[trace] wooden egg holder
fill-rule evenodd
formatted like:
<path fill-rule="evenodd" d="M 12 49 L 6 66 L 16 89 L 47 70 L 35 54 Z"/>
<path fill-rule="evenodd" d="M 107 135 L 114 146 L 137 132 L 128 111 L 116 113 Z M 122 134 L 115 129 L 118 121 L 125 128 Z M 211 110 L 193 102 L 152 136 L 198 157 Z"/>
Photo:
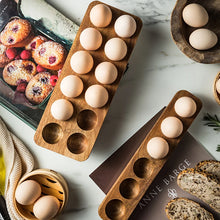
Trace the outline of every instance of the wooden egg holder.
<path fill-rule="evenodd" d="M 200 100 L 189 92 L 183 90 L 178 92 L 177 92 L 169 104 L 163 112 L 160 117 L 156 122 L 153 127 L 139 147 L 115 183 L 112 187 L 99 207 L 99 214 L 102 219 L 107 220 L 123 220 L 128 219 L 131 214 L 141 199 L 144 195 L 146 191 L 166 162 L 169 158 L 170 154 L 172 153 L 191 124 L 200 111 L 202 104 Z M 154 137 L 161 137 L 165 139 L 169 145 L 169 152 L 167 156 L 162 159 L 155 159 L 151 158 L 147 151 L 147 144 L 149 140 Z M 181 135 L 177 138 L 168 138 L 162 134 L 160 127 L 162 122 L 165 118 L 170 116 L 174 116 L 181 120 L 183 124 L 183 131 Z M 191 97 L 195 102 L 197 106 L 197 110 L 193 116 L 189 118 L 183 118 L 177 115 L 174 109 L 174 105 L 177 99 L 184 96 Z"/>
<path fill-rule="evenodd" d="M 142 21 L 137 17 L 108 5 L 112 12 L 112 21 L 106 28 L 96 28 L 90 21 L 89 15 L 91 9 L 96 5 L 102 3 L 98 1 L 94 1 L 89 5 L 80 27 L 65 63 L 61 74 L 40 122 L 35 135 L 34 139 L 37 144 L 43 147 L 56 152 L 80 161 L 86 160 L 90 154 L 111 103 L 113 97 L 118 87 L 121 78 L 127 66 L 129 58 L 131 54 L 141 30 L 142 26 Z M 84 97 L 85 92 L 88 87 L 94 84 L 99 84 L 95 77 L 94 72 L 97 65 L 105 61 L 112 62 L 117 68 L 118 72 L 118 76 L 115 82 L 110 85 L 103 85 L 108 91 L 109 95 L 109 99 L 106 105 L 101 108 L 93 108 L 88 105 L 85 100 Z M 84 50 L 80 43 L 79 37 L 82 31 L 89 27 L 94 27 L 101 32 L 103 40 L 101 47 L 95 51 L 88 51 L 92 56 L 94 61 L 94 65 L 92 69 L 89 73 L 81 75 L 75 73 L 70 66 L 70 60 L 72 55 L 79 50 Z M 126 42 L 128 50 L 126 57 L 122 60 L 117 62 L 109 60 L 105 55 L 104 48 L 105 43 L 110 39 L 117 36 L 114 30 L 114 24 L 117 18 L 125 14 L 131 15 L 135 20 L 137 24 L 137 28 L 135 34 L 129 38 L 121 38 Z M 75 98 L 68 98 L 64 96 L 60 90 L 60 84 L 63 78 L 69 75 L 76 75 L 80 77 L 84 84 L 84 89 L 81 95 Z M 74 114 L 68 121 L 59 121 L 53 118 L 50 112 L 51 106 L 54 101 L 61 98 L 66 99 L 72 103 L 74 107 Z"/>
<path fill-rule="evenodd" d="M 18 184 L 20 184 L 26 180 L 34 180 L 38 182 L 41 186 L 42 194 L 41 196 L 46 195 L 50 195 L 54 196 L 59 200 L 60 204 L 60 208 L 56 216 L 62 211 L 68 200 L 68 187 L 66 182 L 63 177 L 59 174 L 52 170 L 44 169 L 37 169 L 23 176 L 20 180 Z M 36 220 L 38 219 L 34 216 L 33 209 L 33 204 L 31 205 L 22 205 L 17 202 L 14 197 L 14 201 L 15 207 L 18 213 L 24 218 L 30 220 Z"/>
<path fill-rule="evenodd" d="M 220 78 L 220 72 L 219 72 L 216 77 L 214 81 L 213 87 L 213 91 L 216 102 L 220 105 L 220 95 L 217 91 L 216 87 L 216 83 Z"/>
<path fill-rule="evenodd" d="M 220 30 L 219 26 L 220 22 L 220 4 L 219 0 L 206 1 L 198 0 L 177 0 L 177 1 L 171 16 L 171 31 L 173 39 L 176 44 L 183 53 L 190 58 L 197 62 L 204 63 L 220 63 Z M 192 3 L 197 3 L 203 6 L 207 11 L 209 15 L 209 20 L 207 24 L 200 28 L 205 28 L 209 29 L 215 33 L 218 37 L 218 43 L 212 48 L 208 50 L 196 50 L 189 44 L 188 40 L 191 33 L 198 28 L 194 28 L 187 25 L 183 20 L 182 16 L 182 12 L 185 6 Z"/>

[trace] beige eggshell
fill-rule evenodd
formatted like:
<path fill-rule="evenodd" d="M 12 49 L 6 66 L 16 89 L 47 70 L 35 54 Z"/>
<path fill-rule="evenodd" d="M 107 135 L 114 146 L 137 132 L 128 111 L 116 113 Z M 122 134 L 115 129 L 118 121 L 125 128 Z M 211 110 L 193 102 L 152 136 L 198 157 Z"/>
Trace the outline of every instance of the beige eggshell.
<path fill-rule="evenodd" d="M 94 108 L 100 108 L 102 107 L 107 103 L 109 95 L 108 96 L 108 92 L 103 86 L 99 85 L 95 84 L 97 85 L 93 85 L 88 88 L 85 93 L 85 99 L 88 105 L 89 105 Z"/>
<path fill-rule="evenodd" d="M 166 140 L 160 137 L 155 137 L 151 139 L 150 139 L 147 145 L 147 150 L 150 156 L 155 159 L 161 159 L 163 158 L 168 154 L 169 150 L 169 146 Z"/>
<path fill-rule="evenodd" d="M 168 117 L 163 120 L 161 124 L 161 130 L 164 135 L 169 138 L 176 138 L 181 135 L 181 134 L 183 131 L 183 126 L 182 122 L 177 118 L 172 116 L 170 117 Z"/>
<path fill-rule="evenodd" d="M 36 201 L 33 207 L 33 212 L 36 217 L 41 220 L 49 220 L 53 218 L 58 212 L 60 207 L 60 203 L 58 199 L 56 197 L 49 195 L 45 195 L 47 196 L 43 196 Z"/>
<path fill-rule="evenodd" d="M 110 84 L 114 82 L 117 78 L 118 74 L 117 67 L 116 69 L 115 65 L 110 62 L 102 62 L 96 67 L 95 72 L 95 76 L 98 82 L 102 83 L 103 84 Z"/>
<path fill-rule="evenodd" d="M 218 79 L 216 83 L 216 89 L 219 95 L 220 93 L 220 79 Z"/>
<path fill-rule="evenodd" d="M 187 5 L 183 10 L 182 15 L 184 22 L 190 26 L 195 27 L 201 27 L 207 24 L 209 19 L 208 13 L 207 13 L 206 9 L 202 6 L 198 4 L 194 3 Z"/>
<path fill-rule="evenodd" d="M 72 56 L 70 60 L 70 64 L 73 71 L 79 74 L 85 74 L 89 72 L 92 68 L 94 63 L 92 56 L 86 51 L 76 51 Z"/>
<path fill-rule="evenodd" d="M 135 33 L 137 25 L 135 20 L 132 16 L 128 15 L 123 15 L 118 18 L 117 19 L 114 26 L 114 29 L 116 33 L 119 37 L 128 38 L 132 36 Z"/>
<path fill-rule="evenodd" d="M 190 117 L 194 115 L 196 111 L 197 107 L 195 102 L 192 98 L 188 97 L 182 97 L 178 99 L 175 103 L 174 107 L 175 111 L 179 116 L 184 117 Z"/>
<path fill-rule="evenodd" d="M 100 32 L 94 28 L 87 28 L 83 30 L 80 35 L 80 42 L 83 48 L 87 50 L 96 50 L 101 46 L 102 42 L 102 36 Z"/>
<path fill-rule="evenodd" d="M 193 48 L 197 49 L 198 50 L 206 50 L 210 49 L 216 45 L 218 41 L 218 38 L 216 34 L 210 30 L 206 29 L 202 28 L 204 29 L 198 29 L 192 32 L 189 38 L 189 42 Z"/>
<path fill-rule="evenodd" d="M 62 79 L 62 80 L 60 84 L 60 89 L 63 94 L 68 97 L 73 98 L 78 96 L 82 93 L 83 89 L 83 83 L 81 79 L 77 76 L 73 75 L 69 75 Z"/>
<path fill-rule="evenodd" d="M 32 204 L 40 197 L 41 193 L 41 187 L 39 183 L 33 180 L 26 180 L 18 185 L 15 192 L 15 198 L 18 203 L 22 205 L 30 205 Z"/>
<path fill-rule="evenodd" d="M 92 8 L 90 12 L 90 20 L 94 26 L 99 27 L 105 27 L 109 25 L 112 19 L 112 14 L 111 9 L 107 6 L 103 4 L 98 4 Z"/>
<path fill-rule="evenodd" d="M 55 101 L 51 106 L 51 113 L 54 118 L 58 120 L 64 121 L 69 119 L 73 115 L 74 109 L 72 103 L 64 99 L 59 99 Z"/>
<path fill-rule="evenodd" d="M 127 46 L 125 42 L 122 39 L 118 38 L 113 38 L 109 40 L 106 43 L 104 48 L 105 54 L 109 59 L 115 61 L 119 61 L 123 59 L 126 56 L 127 52 Z"/>

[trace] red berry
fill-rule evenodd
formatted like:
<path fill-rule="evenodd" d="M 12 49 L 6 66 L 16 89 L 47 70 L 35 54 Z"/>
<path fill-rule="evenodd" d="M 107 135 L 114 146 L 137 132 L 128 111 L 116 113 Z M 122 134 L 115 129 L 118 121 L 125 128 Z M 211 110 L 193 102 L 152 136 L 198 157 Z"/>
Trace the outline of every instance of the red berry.
<path fill-rule="evenodd" d="M 58 69 L 58 79 L 60 77 L 62 70 L 61 68 L 59 71 Z"/>
<path fill-rule="evenodd" d="M 23 93 L 24 93 L 27 86 L 27 82 L 22 82 L 19 84 L 18 85 L 16 89 L 16 91 Z"/>
<path fill-rule="evenodd" d="M 27 50 L 23 50 L 20 54 L 20 57 L 25 60 L 30 59 L 32 55 L 31 56 L 31 51 Z"/>
<path fill-rule="evenodd" d="M 37 72 L 43 72 L 47 70 L 47 69 L 41 66 L 42 65 L 37 65 Z"/>
<path fill-rule="evenodd" d="M 21 59 L 20 55 L 19 54 L 13 59 L 17 60 Z"/>
<path fill-rule="evenodd" d="M 14 48 L 8 48 L 6 51 L 6 53 L 7 57 L 11 60 L 15 58 L 17 55 L 17 50 Z"/>
<path fill-rule="evenodd" d="M 54 75 L 53 74 L 50 78 L 50 84 L 53 86 L 55 86 L 57 82 L 58 78 L 58 76 Z"/>

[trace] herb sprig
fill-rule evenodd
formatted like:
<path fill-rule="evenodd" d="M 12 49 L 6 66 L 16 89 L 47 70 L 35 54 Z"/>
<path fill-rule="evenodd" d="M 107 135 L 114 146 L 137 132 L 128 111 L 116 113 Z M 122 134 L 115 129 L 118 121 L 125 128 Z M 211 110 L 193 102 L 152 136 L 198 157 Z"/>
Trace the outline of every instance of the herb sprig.
<path fill-rule="evenodd" d="M 213 128 L 215 131 L 220 131 L 220 121 L 217 115 L 215 115 L 213 116 L 208 113 L 207 112 L 203 119 L 203 121 L 206 121 L 205 125 L 206 125 Z M 220 152 L 220 145 L 218 145 L 216 151 Z"/>

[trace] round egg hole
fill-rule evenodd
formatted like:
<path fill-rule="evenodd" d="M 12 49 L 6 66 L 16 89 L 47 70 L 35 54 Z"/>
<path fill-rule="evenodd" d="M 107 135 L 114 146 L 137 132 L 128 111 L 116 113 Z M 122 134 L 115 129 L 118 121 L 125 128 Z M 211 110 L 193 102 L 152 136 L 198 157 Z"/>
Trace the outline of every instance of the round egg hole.
<path fill-rule="evenodd" d="M 122 181 L 122 183 L 120 185 L 119 190 L 121 194 L 124 198 L 129 199 L 135 198 L 138 194 L 140 189 L 139 186 L 138 182 L 135 180 L 131 178 L 129 178 Z"/>
<path fill-rule="evenodd" d="M 79 133 L 74 133 L 76 134 L 72 134 L 68 139 L 67 142 L 67 146 L 70 152 L 75 154 L 79 154 L 85 151 L 85 150 L 88 146 L 88 142 L 86 138 L 83 134 Z"/>
<path fill-rule="evenodd" d="M 45 141 L 50 144 L 54 144 L 58 142 L 62 137 L 63 136 L 63 132 L 61 126 L 55 123 L 51 123 L 47 125 L 46 125 L 43 130 L 42 132 L 42 136 Z"/>
<path fill-rule="evenodd" d="M 120 220 L 124 215 L 126 210 L 125 206 L 122 201 L 118 200 L 119 199 L 116 199 L 109 201 L 107 205 L 106 206 L 105 210 L 106 214 L 107 215 L 109 219 L 116 220 Z"/>
<path fill-rule="evenodd" d="M 140 178 L 145 178 L 147 175 L 147 170 L 148 162 L 149 162 L 147 158 L 141 158 L 139 159 L 134 163 L 133 170 L 136 176 Z"/>
<path fill-rule="evenodd" d="M 77 123 L 80 128 L 84 130 L 89 130 L 93 129 L 96 125 L 97 121 L 97 117 L 96 113 L 91 110 L 84 110 L 80 112 L 77 117 Z"/>

